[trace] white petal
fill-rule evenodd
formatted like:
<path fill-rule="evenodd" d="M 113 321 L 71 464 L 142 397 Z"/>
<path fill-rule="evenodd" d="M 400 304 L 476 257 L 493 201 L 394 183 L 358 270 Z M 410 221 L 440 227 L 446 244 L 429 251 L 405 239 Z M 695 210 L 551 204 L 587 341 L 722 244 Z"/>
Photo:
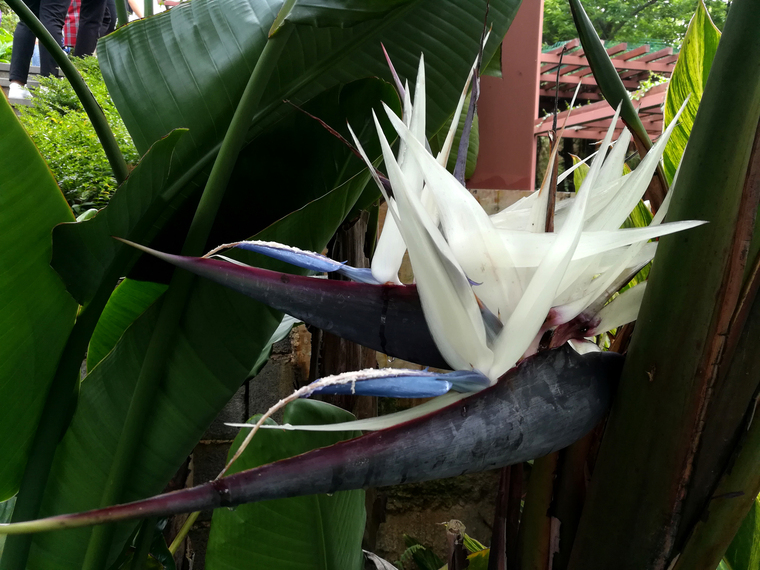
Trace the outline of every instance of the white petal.
<path fill-rule="evenodd" d="M 598 345 L 589 341 L 572 339 L 568 340 L 568 344 L 578 353 L 582 355 L 594 352 L 602 352 Z"/>
<path fill-rule="evenodd" d="M 512 367 L 529 347 L 531 342 L 541 329 L 552 305 L 559 286 L 579 241 L 584 222 L 585 210 L 590 188 L 600 169 L 602 161 L 610 142 L 618 114 L 617 111 L 610 128 L 590 169 L 578 193 L 565 223 L 557 234 L 558 237 L 538 267 L 515 310 L 506 322 L 504 328 L 494 344 L 494 364 L 489 376 L 498 377 Z"/>
<path fill-rule="evenodd" d="M 390 283 L 401 284 L 398 275 L 407 247 L 392 215 L 387 214 L 384 222 L 382 231 L 377 243 L 373 257 L 371 261 L 371 269 L 373 277 L 382 283 Z M 391 207 L 389 201 L 389 211 Z"/>
<path fill-rule="evenodd" d="M 646 191 L 654 174 L 668 140 L 685 106 L 682 106 L 669 126 L 633 172 L 626 176 L 626 182 L 607 207 L 603 209 L 600 213 L 588 222 L 586 230 L 609 230 L 619 228 L 627 218 L 630 213 L 638 203 Z"/>
<path fill-rule="evenodd" d="M 402 262 L 406 247 L 400 232 L 392 215 L 387 215 L 382 232 L 371 263 L 372 276 L 382 283 L 391 283 L 402 284 L 398 278 L 398 272 Z M 376 184 L 385 196 L 385 191 L 375 169 L 350 125 L 348 125 L 349 131 L 360 154 L 367 165 Z M 386 196 L 389 213 L 393 207 L 393 199 Z"/>
<path fill-rule="evenodd" d="M 601 187 L 611 183 L 623 176 L 624 164 L 627 151 L 632 137 L 630 131 L 626 128 L 624 128 L 609 155 L 605 161 L 599 176 L 597 184 Z"/>
<path fill-rule="evenodd" d="M 408 150 L 418 162 L 438 207 L 442 227 L 448 244 L 456 260 L 470 279 L 481 284 L 477 288 L 476 294 L 492 312 L 498 315 L 509 315 L 520 296 L 522 288 L 517 274 L 509 261 L 509 255 L 497 231 L 491 223 L 488 216 L 474 197 L 414 139 L 400 120 L 386 107 L 388 116 L 402 139 L 406 141 Z"/>
<path fill-rule="evenodd" d="M 261 428 L 272 429 L 307 431 L 345 431 L 360 430 L 373 431 L 388 428 L 428 414 L 443 408 L 472 395 L 473 394 L 450 392 L 444 395 L 434 398 L 418 406 L 383 416 L 333 424 L 317 425 L 293 425 L 287 424 L 279 426 L 263 424 Z M 226 424 L 234 427 L 247 428 L 253 427 L 253 424 Z"/>
<path fill-rule="evenodd" d="M 594 336 L 618 327 L 633 321 L 637 318 L 645 290 L 647 282 L 643 282 L 638 284 L 619 295 L 612 301 L 605 306 L 599 313 L 600 322 L 588 332 L 589 336 Z"/>
<path fill-rule="evenodd" d="M 424 56 L 422 53 L 420 56 L 416 81 L 414 97 L 413 111 L 410 123 L 408 127 L 411 132 L 416 139 L 424 143 L 426 139 L 425 127 L 426 111 L 425 69 Z"/>
<path fill-rule="evenodd" d="M 490 366 L 493 356 L 486 344 L 486 335 L 477 302 L 466 277 L 437 228 L 433 224 L 418 197 L 406 189 L 406 180 L 375 117 L 376 126 L 399 212 L 389 209 L 395 217 L 408 248 L 424 313 L 433 338 L 442 355 L 454 369 L 465 370 L 472 368 L 485 372 Z M 419 145 L 417 141 L 410 137 L 410 142 Z"/>
<path fill-rule="evenodd" d="M 640 228 L 627 228 L 611 231 L 583 232 L 572 259 L 577 260 L 594 256 L 641 241 L 647 241 L 655 238 L 698 226 L 704 223 L 699 221 L 685 221 Z M 555 233 L 536 234 L 531 232 L 507 230 L 499 230 L 500 235 L 511 256 L 516 267 L 537 267 L 557 238 Z"/>

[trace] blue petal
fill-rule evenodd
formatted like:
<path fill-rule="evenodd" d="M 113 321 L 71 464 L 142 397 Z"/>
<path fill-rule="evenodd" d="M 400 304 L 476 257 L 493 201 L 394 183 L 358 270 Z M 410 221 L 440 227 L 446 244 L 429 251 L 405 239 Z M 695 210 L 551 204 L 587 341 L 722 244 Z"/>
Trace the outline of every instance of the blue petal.
<path fill-rule="evenodd" d="M 283 261 L 302 268 L 320 272 L 331 272 L 339 269 L 344 265 L 323 255 L 313 252 L 301 250 L 285 245 L 278 244 L 271 242 L 240 242 L 236 247 L 262 254 L 275 259 Z"/>
<path fill-rule="evenodd" d="M 378 280 L 374 278 L 370 268 L 358 268 L 347 265 L 343 265 L 336 271 L 353 281 L 363 283 L 375 285 L 381 284 Z"/>
<path fill-rule="evenodd" d="M 302 250 L 289 246 L 272 242 L 263 242 L 251 241 L 249 242 L 241 242 L 235 247 L 262 254 L 275 259 L 306 269 L 318 272 L 332 272 L 336 271 L 354 281 L 371 284 L 380 284 L 377 280 L 372 277 L 371 270 L 355 268 L 331 259 L 324 255 L 309 251 Z"/>
<path fill-rule="evenodd" d="M 333 385 L 315 390 L 312 394 L 358 395 L 403 398 L 420 398 L 440 396 L 448 392 L 452 388 L 452 383 L 435 377 L 424 377 L 398 376 L 394 377 L 361 380 L 354 383 Z"/>
<path fill-rule="evenodd" d="M 475 392 L 491 386 L 491 382 L 487 376 L 478 371 L 473 370 L 471 371 L 456 371 L 449 373 L 445 376 L 446 380 L 451 382 L 453 389 L 459 392 Z"/>
<path fill-rule="evenodd" d="M 461 392 L 471 392 L 478 391 L 491 385 L 488 377 L 477 371 L 434 372 L 426 370 L 392 369 L 368 369 L 355 372 L 348 372 L 316 381 L 313 386 L 319 384 L 310 394 L 360 395 L 405 398 L 435 397 L 444 394 L 452 389 Z"/>

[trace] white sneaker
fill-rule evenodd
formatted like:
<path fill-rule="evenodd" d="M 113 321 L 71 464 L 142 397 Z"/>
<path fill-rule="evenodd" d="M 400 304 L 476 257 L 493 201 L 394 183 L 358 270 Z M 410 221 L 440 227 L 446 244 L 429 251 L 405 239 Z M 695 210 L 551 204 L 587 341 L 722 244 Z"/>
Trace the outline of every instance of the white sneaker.
<path fill-rule="evenodd" d="M 29 100 L 32 99 L 32 95 L 28 89 L 26 85 L 22 85 L 18 83 L 10 83 L 9 90 L 9 99 L 25 99 Z"/>

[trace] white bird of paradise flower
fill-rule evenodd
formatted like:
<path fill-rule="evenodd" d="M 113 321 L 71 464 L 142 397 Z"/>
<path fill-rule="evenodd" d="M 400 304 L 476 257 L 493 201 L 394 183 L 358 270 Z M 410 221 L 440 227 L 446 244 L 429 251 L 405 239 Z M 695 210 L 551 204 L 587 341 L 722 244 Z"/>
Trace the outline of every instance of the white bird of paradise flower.
<path fill-rule="evenodd" d="M 448 158 L 446 147 L 437 159 L 426 150 L 424 135 L 425 96 L 424 59 L 420 59 L 414 104 L 406 96 L 403 122 L 386 106 L 385 110 L 402 143 L 396 158 L 378 122 L 374 117 L 393 194 L 389 195 L 376 174 L 375 179 L 388 204 L 389 216 L 372 263 L 372 274 L 380 281 L 398 282 L 397 274 L 404 251 L 408 251 L 426 319 L 439 351 L 455 370 L 479 370 L 494 382 L 524 356 L 534 353 L 544 332 L 583 315 L 589 325 L 585 336 L 593 336 L 635 320 L 645 284 L 634 287 L 607 304 L 610 297 L 653 258 L 657 243 L 648 243 L 651 239 L 700 225 L 697 220 L 662 224 L 672 193 L 647 228 L 618 229 L 645 193 L 678 116 L 634 171 L 623 175 L 623 160 L 631 136 L 626 129 L 609 153 L 617 113 L 575 197 L 560 204 L 555 215 L 555 232 L 543 233 L 547 191 L 536 192 L 490 218 L 471 193 L 443 166 Z M 375 172 L 355 135 L 355 141 L 371 171 Z M 452 123 L 452 132 L 462 108 L 463 96 Z"/>

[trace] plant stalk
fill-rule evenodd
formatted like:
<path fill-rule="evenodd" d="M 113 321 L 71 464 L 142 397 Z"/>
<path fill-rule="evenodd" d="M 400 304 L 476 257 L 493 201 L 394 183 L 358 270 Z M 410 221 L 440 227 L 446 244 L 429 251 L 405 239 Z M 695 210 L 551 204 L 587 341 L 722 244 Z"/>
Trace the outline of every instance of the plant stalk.
<path fill-rule="evenodd" d="M 136 543 L 136 547 L 130 567 L 130 570 L 145 570 L 155 529 L 157 521 L 157 517 L 151 517 L 142 521 L 138 534 Z"/>
<path fill-rule="evenodd" d="M 167 353 L 171 350 L 179 323 L 195 279 L 192 274 L 182 271 L 175 271 L 165 297 L 141 370 L 100 504 L 104 507 L 120 502 L 129 475 L 132 458 L 139 444 L 145 419 L 150 412 L 153 398 L 164 374 Z M 262 97 L 266 86 L 292 29 L 288 25 L 282 32 L 267 42 L 254 69 L 231 122 L 197 208 L 182 250 L 183 255 L 200 255 L 203 251 L 239 153 L 244 143 L 249 125 Z M 113 524 L 95 527 L 91 536 L 82 570 L 101 570 L 106 567 L 114 530 Z"/>
<path fill-rule="evenodd" d="M 530 475 L 520 531 L 519 548 L 520 566 L 521 570 L 544 570 L 549 569 L 551 528 L 551 517 L 549 511 L 552 501 L 554 486 L 554 480 L 557 468 L 559 452 L 555 452 L 534 460 L 533 468 Z"/>
<path fill-rule="evenodd" d="M 506 551 L 507 563 L 509 570 L 520 570 L 519 561 L 518 541 L 522 503 L 522 495 L 524 474 L 523 471 L 524 467 L 522 463 L 518 463 L 510 466 L 509 495 L 506 522 Z"/>
<path fill-rule="evenodd" d="M 6 0 L 9 6 L 30 29 L 53 57 L 70 83 L 89 118 L 102 145 L 116 180 L 120 184 L 125 180 L 128 174 L 127 165 L 112 131 L 102 110 L 81 76 L 60 46 L 27 5 L 21 0 Z"/>
<path fill-rule="evenodd" d="M 506 540 L 507 514 L 509 503 L 509 495 L 511 466 L 501 468 L 499 487 L 496 502 L 490 551 L 488 565 L 488 570 L 506 570 L 507 566 L 506 549 Z"/>
<path fill-rule="evenodd" d="M 128 23 L 127 0 L 115 0 L 117 15 L 117 27 L 122 27 Z"/>
<path fill-rule="evenodd" d="M 169 552 L 173 555 L 176 553 L 182 543 L 185 539 L 201 512 L 200 510 L 192 513 L 188 516 L 177 534 L 168 548 Z"/>

